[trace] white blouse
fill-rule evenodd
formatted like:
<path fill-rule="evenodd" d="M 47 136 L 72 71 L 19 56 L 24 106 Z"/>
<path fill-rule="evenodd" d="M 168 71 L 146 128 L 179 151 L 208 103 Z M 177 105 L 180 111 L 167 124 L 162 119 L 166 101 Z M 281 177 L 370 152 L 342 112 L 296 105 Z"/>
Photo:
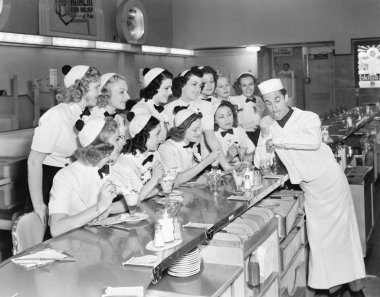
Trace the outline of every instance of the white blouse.
<path fill-rule="evenodd" d="M 159 142 L 161 143 L 165 141 L 167 136 L 169 120 L 168 116 L 162 111 L 161 113 L 156 110 L 154 106 L 154 104 L 152 100 L 145 101 L 145 99 L 141 99 L 136 105 L 132 106 L 134 107 L 130 110 L 135 113 L 135 115 L 141 114 L 145 114 L 147 113 L 156 118 L 160 121 L 161 129 L 161 131 L 159 137 Z"/>
<path fill-rule="evenodd" d="M 31 149 L 38 152 L 48 154 L 46 158 L 44 159 L 43 164 L 57 167 L 63 167 L 68 164 L 71 163 L 70 158 L 76 149 L 80 147 L 75 128 L 75 124 L 82 112 L 82 111 L 79 105 L 75 103 L 65 104 L 67 103 L 61 103 L 53 107 L 43 114 L 39 121 L 39 126 L 35 129 Z"/>
<path fill-rule="evenodd" d="M 235 127 L 237 128 L 232 128 L 233 132 L 233 134 L 226 133 L 224 137 L 221 134 L 222 130 L 220 128 L 219 130 L 215 132 L 216 137 L 218 140 L 221 146 L 224 155 L 227 155 L 228 150 L 234 143 L 238 146 L 242 146 L 247 147 L 247 149 L 246 153 L 249 154 L 253 153 L 255 149 L 255 146 L 252 141 L 251 141 L 242 127 Z"/>
<path fill-rule="evenodd" d="M 239 124 L 243 127 L 245 131 L 255 131 L 261 119 L 260 113 L 255 112 L 254 106 L 255 108 L 258 104 L 251 101 L 247 102 L 246 101 L 247 98 L 243 95 L 239 95 L 241 96 L 232 96 L 229 98 L 231 103 L 235 105 L 238 109 L 238 116 Z M 255 96 L 256 100 L 263 100 L 259 97 Z"/>
<path fill-rule="evenodd" d="M 55 175 L 52 188 L 50 193 L 49 210 L 49 214 L 63 213 L 69 215 L 69 216 L 77 214 L 85 210 L 94 205 L 98 202 L 98 196 L 101 188 L 106 179 L 101 179 L 98 173 L 98 167 L 87 166 L 78 161 L 77 161 L 62 169 Z"/>
<path fill-rule="evenodd" d="M 178 168 L 179 172 L 185 171 L 197 165 L 197 163 L 194 158 L 194 152 L 195 148 L 193 149 L 189 147 L 184 149 L 185 144 L 183 141 L 179 142 L 174 141 L 169 139 L 159 146 L 158 151 L 165 169 Z"/>
<path fill-rule="evenodd" d="M 119 114 L 116 114 L 114 117 L 115 121 L 117 122 L 120 134 L 122 136 L 125 138 L 126 138 L 126 118 Z M 106 110 L 107 109 L 96 106 L 91 109 L 91 115 L 87 118 L 89 119 L 97 117 L 105 117 L 105 114 Z"/>
<path fill-rule="evenodd" d="M 160 160 L 160 156 L 158 152 L 149 152 L 146 154 L 142 154 L 137 151 L 136 155 L 130 154 L 121 154 L 112 167 L 112 170 L 110 176 L 111 180 L 118 186 L 131 186 L 135 191 L 140 191 L 143 185 L 151 179 L 153 164 Z M 153 158 L 151 162 L 147 162 L 143 165 L 144 160 L 151 155 L 153 155 Z"/>

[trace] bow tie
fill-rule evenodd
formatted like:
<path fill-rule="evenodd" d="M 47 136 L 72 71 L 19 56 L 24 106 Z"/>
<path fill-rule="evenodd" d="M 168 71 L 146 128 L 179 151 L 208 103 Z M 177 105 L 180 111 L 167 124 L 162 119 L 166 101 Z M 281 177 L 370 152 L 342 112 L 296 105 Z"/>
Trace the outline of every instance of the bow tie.
<path fill-rule="evenodd" d="M 173 113 L 175 114 L 182 110 L 186 109 L 189 107 L 187 106 L 176 106 L 175 108 L 174 106 Z"/>
<path fill-rule="evenodd" d="M 107 112 L 109 111 L 105 111 L 104 114 L 105 117 L 110 117 L 115 118 L 115 117 L 117 113 L 116 112 L 113 114 L 112 115 Z"/>
<path fill-rule="evenodd" d="M 152 154 L 150 155 L 143 160 L 142 165 L 143 167 L 146 163 L 151 162 L 152 162 L 154 157 L 154 155 Z"/>
<path fill-rule="evenodd" d="M 234 134 L 233 131 L 233 129 L 229 129 L 225 131 L 221 131 L 221 136 L 224 137 L 225 137 L 226 134 Z"/>
<path fill-rule="evenodd" d="M 164 110 L 164 106 L 160 105 L 154 105 L 154 108 L 160 113 Z"/>
<path fill-rule="evenodd" d="M 206 99 L 202 99 L 209 102 L 213 101 L 212 100 L 212 97 L 211 99 L 210 97 Z"/>
<path fill-rule="evenodd" d="M 82 130 L 84 125 L 84 121 L 82 119 L 83 116 L 90 116 L 91 114 L 91 113 L 88 107 L 86 107 L 83 111 L 81 115 L 79 117 L 81 118 L 77 120 L 75 124 L 75 128 L 79 131 L 81 131 Z"/>
<path fill-rule="evenodd" d="M 110 172 L 110 168 L 109 164 L 105 164 L 103 167 L 98 170 L 98 173 L 101 179 L 103 179 L 103 175 L 108 175 Z"/>
<path fill-rule="evenodd" d="M 91 113 L 88 107 L 86 107 L 83 111 L 81 115 L 80 116 L 81 119 L 83 116 L 90 116 L 91 114 Z"/>
<path fill-rule="evenodd" d="M 185 148 L 193 148 L 193 147 L 195 143 L 196 142 L 188 142 L 190 143 L 182 147 Z"/>
<path fill-rule="evenodd" d="M 251 99 L 249 98 L 248 98 L 244 101 L 247 103 L 251 101 L 251 102 L 256 103 L 256 98 L 255 97 Z"/>

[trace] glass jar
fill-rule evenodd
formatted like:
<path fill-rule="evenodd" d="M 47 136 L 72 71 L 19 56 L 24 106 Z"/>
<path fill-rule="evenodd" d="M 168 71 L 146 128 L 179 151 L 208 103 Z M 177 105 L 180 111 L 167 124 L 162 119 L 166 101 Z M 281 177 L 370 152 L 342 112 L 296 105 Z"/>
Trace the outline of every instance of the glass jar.
<path fill-rule="evenodd" d="M 165 242 L 165 243 L 174 241 L 174 231 L 173 216 L 165 209 L 162 210 L 158 211 L 156 214 L 157 223 L 162 226 L 163 237 Z"/>
<path fill-rule="evenodd" d="M 323 142 L 327 142 L 329 139 L 329 126 L 325 125 L 323 125 L 321 126 L 322 140 Z"/>

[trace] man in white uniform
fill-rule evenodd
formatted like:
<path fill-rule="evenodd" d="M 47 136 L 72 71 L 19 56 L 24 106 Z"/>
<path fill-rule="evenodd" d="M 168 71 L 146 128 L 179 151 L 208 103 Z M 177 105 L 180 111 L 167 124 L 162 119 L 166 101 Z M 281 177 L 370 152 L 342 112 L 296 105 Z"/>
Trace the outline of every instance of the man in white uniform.
<path fill-rule="evenodd" d="M 366 276 L 356 218 L 351 194 L 347 179 L 336 161 L 330 148 L 321 141 L 320 121 L 318 115 L 311 112 L 289 107 L 287 103 L 288 97 L 280 79 L 269 79 L 258 86 L 263 96 L 269 115 L 263 118 L 260 123 L 261 132 L 258 142 L 254 159 L 256 167 L 260 164 L 260 160 L 273 156 L 273 150 L 275 151 L 288 171 L 291 183 L 300 185 L 305 195 L 306 222 L 310 247 L 309 272 L 308 285 L 315 289 L 329 290 L 338 294 L 338 290 L 354 290 L 360 292 L 350 292 L 354 296 L 363 296 L 362 289 L 364 281 L 359 281 Z M 348 283 L 350 286 L 341 286 Z"/>

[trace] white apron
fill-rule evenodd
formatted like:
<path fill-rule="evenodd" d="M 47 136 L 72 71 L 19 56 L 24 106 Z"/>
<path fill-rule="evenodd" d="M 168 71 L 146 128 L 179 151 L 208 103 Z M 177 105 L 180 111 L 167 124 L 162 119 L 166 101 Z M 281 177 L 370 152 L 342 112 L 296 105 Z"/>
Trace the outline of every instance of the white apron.
<path fill-rule="evenodd" d="M 338 163 L 332 161 L 328 170 L 318 178 L 310 182 L 301 182 L 300 186 L 304 192 L 305 198 L 306 223 L 310 248 L 308 285 L 313 288 L 320 289 L 327 289 L 337 285 L 347 283 L 366 276 L 358 228 L 351 193 L 348 182 Z"/>
<path fill-rule="evenodd" d="M 338 163 L 336 162 L 331 150 L 327 145 L 321 142 L 320 118 L 314 113 L 293 108 L 293 113 L 283 128 L 275 121 L 270 127 L 270 137 L 264 138 L 260 135 L 254 158 L 257 168 L 262 159 L 272 156 L 266 151 L 265 142 L 270 138 L 277 147 L 275 151 L 287 169 L 291 182 L 300 185 L 304 192 L 307 230 L 310 246 L 309 271 L 308 286 L 317 289 L 328 289 L 337 285 L 347 283 L 366 276 L 359 234 L 351 193 L 348 182 Z"/>

